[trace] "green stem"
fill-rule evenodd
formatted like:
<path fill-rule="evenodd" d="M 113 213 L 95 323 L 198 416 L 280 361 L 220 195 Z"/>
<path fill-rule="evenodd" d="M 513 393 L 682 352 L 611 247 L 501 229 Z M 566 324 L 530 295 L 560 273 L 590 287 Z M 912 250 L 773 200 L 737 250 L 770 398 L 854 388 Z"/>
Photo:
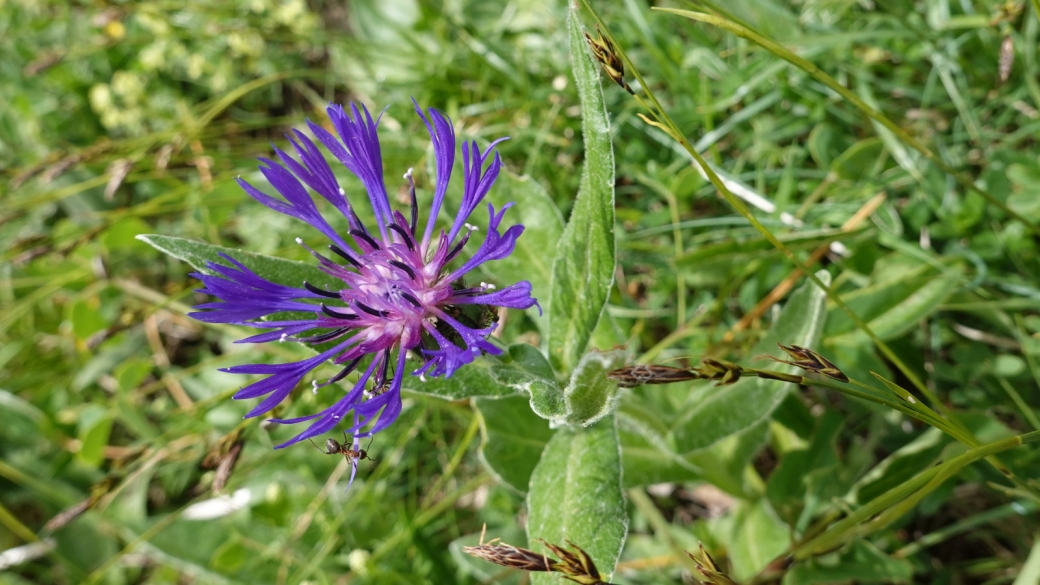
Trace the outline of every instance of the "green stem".
<path fill-rule="evenodd" d="M 856 389 L 844 384 L 828 379 L 802 377 L 798 383 L 803 385 L 829 388 L 851 397 L 873 402 L 896 410 L 949 434 L 958 441 L 965 442 L 963 433 L 960 433 L 945 420 L 929 410 L 925 412 L 916 409 L 911 405 L 904 401 L 891 398 L 891 395 L 871 386 L 850 379 L 850 384 L 865 389 L 865 391 Z M 766 373 L 768 378 L 783 374 L 777 372 L 747 368 L 743 368 L 743 373 Z"/>
<path fill-rule="evenodd" d="M 877 377 L 904 400 L 895 400 L 881 390 L 855 380 L 850 380 L 849 384 L 865 390 L 858 390 L 832 380 L 802 377 L 797 383 L 808 386 L 826 387 L 855 398 L 866 400 L 891 408 L 936 428 L 970 448 L 978 448 L 981 444 L 971 433 L 933 411 L 915 399 L 904 389 L 878 376 Z M 1040 493 L 1032 486 L 1019 478 L 998 459 L 988 455 L 985 460 L 1005 476 L 1016 486 L 1026 491 L 1036 502 L 1040 504 Z M 742 368 L 743 373 L 755 374 L 764 373 L 767 378 L 775 379 L 786 375 L 779 372 L 749 368 Z"/>
<path fill-rule="evenodd" d="M 876 532 L 896 520 L 912 508 L 924 497 L 969 464 L 1023 444 L 1040 440 L 1040 430 L 1002 440 L 974 448 L 946 462 L 924 471 L 907 481 L 884 493 L 835 524 L 824 533 L 794 547 L 792 552 L 796 560 L 801 560 L 830 551 L 855 538 Z"/>
<path fill-rule="evenodd" d="M 950 435 L 969 447 L 979 447 L 981 444 L 969 430 L 955 420 L 944 418 L 916 400 L 907 390 L 877 374 L 872 372 L 873 375 L 887 387 L 899 396 L 914 405 L 914 410 L 931 420 L 937 421 L 941 424 L 929 423 Z M 1040 502 L 1040 491 L 1019 478 L 1008 468 L 1004 464 L 994 457 L 987 457 L 986 460 L 1018 487 L 1027 490 L 1036 501 Z M 853 383 L 866 388 L 870 387 L 858 382 Z M 926 419 L 918 417 L 921 421 Z"/>
<path fill-rule="evenodd" d="M 33 531 L 26 526 L 5 507 L 0 502 L 0 525 L 4 526 L 12 533 L 24 542 L 28 543 L 37 542 L 39 539 Z"/>

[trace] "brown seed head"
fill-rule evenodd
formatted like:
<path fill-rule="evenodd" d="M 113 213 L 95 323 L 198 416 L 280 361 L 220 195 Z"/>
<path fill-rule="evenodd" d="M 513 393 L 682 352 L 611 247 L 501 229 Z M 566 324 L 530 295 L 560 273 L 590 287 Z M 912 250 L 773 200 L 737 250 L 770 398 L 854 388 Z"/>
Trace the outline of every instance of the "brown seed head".
<path fill-rule="evenodd" d="M 700 379 L 704 377 L 694 370 L 652 364 L 627 366 L 608 372 L 607 377 L 615 381 L 619 387 L 624 387 L 628 388 L 646 384 L 663 384 Z"/>
<path fill-rule="evenodd" d="M 547 572 L 558 572 L 567 580 L 584 585 L 610 585 L 603 581 L 592 559 L 583 549 L 568 541 L 569 550 L 542 540 L 540 541 L 562 560 L 557 560 L 544 554 L 499 542 L 495 540 L 475 547 L 463 547 L 464 552 L 499 565 L 526 571 Z"/>
<path fill-rule="evenodd" d="M 743 370 L 738 364 L 722 360 L 704 359 L 702 367 L 693 369 L 705 378 L 717 381 L 718 385 L 727 385 L 732 384 L 739 380 Z"/>
<path fill-rule="evenodd" d="M 697 554 L 686 553 L 695 562 L 702 579 L 707 583 L 713 585 L 737 585 L 737 582 L 733 580 L 721 570 L 714 560 L 701 543 Z"/>
<path fill-rule="evenodd" d="M 849 382 L 849 378 L 831 362 L 818 353 L 810 349 L 795 345 L 788 346 L 778 343 L 779 347 L 793 359 L 788 361 L 767 355 L 759 356 L 755 359 L 768 359 L 780 363 L 791 365 L 808 371 L 815 372 L 827 377 L 843 382 Z"/>
<path fill-rule="evenodd" d="M 569 550 L 542 540 L 542 543 L 561 558 L 561 567 L 557 569 L 566 579 L 585 585 L 597 585 L 603 583 L 597 568 L 589 555 L 581 548 L 567 540 L 567 544 L 573 550 Z"/>
<path fill-rule="evenodd" d="M 616 48 L 609 38 L 603 36 L 601 31 L 597 25 L 597 39 L 592 37 L 587 33 L 583 33 L 595 57 L 599 62 L 607 75 L 619 85 L 634 96 L 634 92 L 624 79 L 624 65 L 622 60 L 618 56 Z"/>
<path fill-rule="evenodd" d="M 514 568 L 526 571 L 548 572 L 553 570 L 552 566 L 559 561 L 537 552 L 494 541 L 475 547 L 463 547 L 464 552 L 502 566 Z"/>

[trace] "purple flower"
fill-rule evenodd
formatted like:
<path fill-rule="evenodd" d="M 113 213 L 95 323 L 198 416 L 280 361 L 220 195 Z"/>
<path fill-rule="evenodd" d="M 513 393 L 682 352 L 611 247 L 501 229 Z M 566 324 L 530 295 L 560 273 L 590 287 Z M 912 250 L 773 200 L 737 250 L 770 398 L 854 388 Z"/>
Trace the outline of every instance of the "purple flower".
<path fill-rule="evenodd" d="M 379 229 L 369 230 L 362 224 L 335 177 L 319 145 L 298 129 L 288 136 L 297 157 L 275 147 L 279 162 L 261 157 L 260 171 L 282 198 L 272 197 L 239 178 L 238 183 L 259 203 L 308 223 L 330 239 L 331 258 L 309 249 L 324 272 L 336 279 L 338 290 L 328 290 L 307 282 L 278 284 L 261 277 L 231 257 L 221 256 L 230 265 L 208 262 L 210 274 L 193 274 L 205 284 L 201 291 L 224 301 L 200 304 L 191 316 L 201 321 L 270 329 L 239 343 L 296 342 L 321 346 L 319 355 L 294 363 L 237 365 L 222 371 L 268 376 L 236 392 L 234 399 L 264 398 L 245 417 L 262 416 L 284 400 L 310 372 L 330 359 L 342 369 L 328 380 L 311 382 L 315 390 L 342 380 L 370 356 L 357 382 L 327 410 L 307 416 L 273 420 L 287 425 L 312 420 L 308 428 L 278 448 L 327 433 L 352 414 L 347 430 L 355 443 L 389 426 L 401 412 L 401 389 L 407 354 L 411 350 L 425 363 L 411 375 L 448 376 L 483 352 L 500 355 L 501 350 L 486 340 L 496 323 L 479 315 L 493 314 L 491 306 L 525 309 L 537 305 L 526 280 L 498 290 L 487 284 L 467 288 L 461 279 L 484 262 L 508 257 L 524 227 L 518 224 L 499 231 L 507 205 L 497 212 L 489 203 L 487 227 L 482 244 L 466 262 L 449 267 L 478 229 L 466 223 L 496 181 L 502 165 L 499 155 L 490 156 L 497 140 L 482 151 L 473 143 L 462 142 L 463 196 L 459 211 L 446 232 L 435 227 L 455 162 L 455 134 L 450 119 L 435 108 L 425 113 L 415 106 L 433 141 L 437 172 L 433 201 L 425 225 L 421 226 L 411 170 L 405 175 L 411 186 L 410 216 L 391 209 L 384 180 L 377 125 L 366 108 L 351 104 L 350 113 L 337 104 L 326 109 L 337 136 L 308 120 L 308 128 L 320 144 L 364 184 Z M 339 233 L 323 216 L 309 190 L 316 193 L 346 218 L 349 231 Z"/>

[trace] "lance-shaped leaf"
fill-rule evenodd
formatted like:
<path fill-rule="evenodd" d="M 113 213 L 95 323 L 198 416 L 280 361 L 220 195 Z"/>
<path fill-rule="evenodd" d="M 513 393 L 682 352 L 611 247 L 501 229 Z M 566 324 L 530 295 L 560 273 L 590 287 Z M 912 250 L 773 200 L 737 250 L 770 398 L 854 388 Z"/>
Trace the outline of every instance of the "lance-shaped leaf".
<path fill-rule="evenodd" d="M 423 379 L 413 376 L 405 377 L 402 383 L 405 390 L 452 400 L 474 397 L 498 398 L 512 396 L 522 393 L 541 396 L 561 393 L 550 365 L 536 348 L 527 344 L 516 344 L 511 346 L 500 356 L 486 355 L 454 373 L 451 378 L 440 377 Z M 421 366 L 419 361 L 409 361 L 409 367 L 413 370 Z"/>
<path fill-rule="evenodd" d="M 687 409 L 672 430 L 670 438 L 677 453 L 682 454 L 705 448 L 723 438 L 748 428 L 769 416 L 780 403 L 791 386 L 788 382 L 750 377 L 744 377 L 734 384 L 715 387 Z M 811 347 L 818 344 L 826 315 L 826 294 L 809 280 L 794 292 L 771 329 L 755 347 L 754 354 L 776 352 L 776 342 Z M 830 280 L 828 272 L 821 271 L 816 274 L 827 285 Z M 778 369 L 790 368 L 794 372 L 791 366 L 782 366 Z"/>
<path fill-rule="evenodd" d="M 550 360 L 558 372 L 567 373 L 573 369 L 584 350 L 605 306 L 613 282 L 615 265 L 614 211 L 614 164 L 609 121 L 604 105 L 599 74 L 599 66 L 589 53 L 581 26 L 573 8 L 568 18 L 568 32 L 575 78 L 581 104 L 585 160 L 578 193 L 570 218 L 556 249 L 551 288 L 549 350 Z M 547 247 L 554 243 L 546 242 Z"/>
<path fill-rule="evenodd" d="M 532 472 L 538 463 L 544 449 L 554 432 L 550 427 L 548 421 L 536 415 L 528 406 L 528 397 L 517 395 L 500 399 L 476 398 L 474 405 L 480 417 L 482 440 L 480 451 L 481 459 L 490 472 L 500 480 L 520 493 L 525 493 L 528 488 Z"/>
<path fill-rule="evenodd" d="M 141 234 L 138 239 L 173 257 L 188 263 L 197 270 L 208 274 L 212 272 L 206 266 L 206 262 L 214 262 L 225 265 L 229 263 L 219 255 L 224 254 L 240 262 L 258 275 L 273 282 L 299 287 L 305 281 L 318 286 L 327 285 L 338 285 L 334 278 L 321 271 L 317 265 L 274 257 L 182 238 L 150 234 Z"/>
<path fill-rule="evenodd" d="M 732 576 L 740 582 L 744 582 L 760 572 L 774 559 L 786 550 L 790 542 L 789 529 L 777 516 L 766 499 L 760 499 L 753 502 L 740 502 L 733 510 L 733 522 L 727 535 L 732 566 Z"/>
<path fill-rule="evenodd" d="M 627 533 L 628 520 L 621 484 L 622 474 L 616 422 L 613 416 L 588 427 L 559 429 L 549 442 L 532 476 L 527 500 L 529 515 L 527 526 L 529 543 L 539 538 L 556 543 L 571 541 L 588 553 L 605 579 L 613 572 Z M 534 574 L 531 581 L 536 585 L 555 584 L 557 577 Z"/>
<path fill-rule="evenodd" d="M 883 340 L 891 340 L 905 333 L 914 327 L 923 319 L 938 310 L 939 306 L 956 290 L 963 278 L 960 266 L 955 265 L 942 272 L 931 265 L 924 264 L 912 269 L 902 271 L 874 284 L 843 296 L 844 302 Z M 863 336 L 848 315 L 836 306 L 828 315 L 827 337 L 830 343 L 837 345 L 847 345 Z M 898 261 L 898 257 L 892 255 L 893 262 Z"/>

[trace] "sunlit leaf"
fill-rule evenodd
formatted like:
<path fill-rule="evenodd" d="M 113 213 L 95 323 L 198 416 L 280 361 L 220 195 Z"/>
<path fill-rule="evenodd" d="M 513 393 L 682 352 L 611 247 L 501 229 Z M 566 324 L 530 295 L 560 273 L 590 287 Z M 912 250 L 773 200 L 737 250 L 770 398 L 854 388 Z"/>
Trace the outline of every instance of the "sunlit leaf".
<path fill-rule="evenodd" d="M 789 383 L 766 379 L 745 377 L 734 384 L 714 387 L 698 403 L 690 405 L 672 430 L 670 439 L 676 451 L 681 454 L 704 448 L 725 437 L 741 431 L 764 419 L 778 406 L 791 387 Z M 777 341 L 811 348 L 818 344 L 826 316 L 825 293 L 809 280 L 804 285 L 793 293 L 781 312 L 776 322 L 753 350 L 752 355 L 763 353 L 775 354 Z M 831 280 L 826 272 L 821 271 L 816 274 L 826 284 Z M 777 370 L 788 371 L 789 366 L 778 366 Z"/>
<path fill-rule="evenodd" d="M 564 374 L 574 368 L 600 318 L 614 279 L 615 257 L 614 226 L 614 162 L 609 122 L 600 85 L 599 67 L 588 52 L 582 32 L 582 26 L 572 9 L 568 21 L 568 33 L 574 73 L 582 106 L 582 125 L 585 148 L 585 159 L 580 186 L 570 218 L 558 243 L 546 242 L 546 250 L 555 254 L 552 276 L 552 296 L 550 310 L 549 357 L 555 368 Z"/>
<path fill-rule="evenodd" d="M 527 501 L 529 515 L 527 525 L 528 540 L 533 543 L 538 537 L 554 543 L 571 541 L 591 555 L 601 573 L 605 576 L 613 572 L 627 533 L 628 518 L 621 483 L 622 473 L 615 418 L 610 417 L 588 427 L 559 429 L 549 442 L 531 478 Z M 542 585 L 556 582 L 556 576 L 533 574 L 531 582 Z"/>

